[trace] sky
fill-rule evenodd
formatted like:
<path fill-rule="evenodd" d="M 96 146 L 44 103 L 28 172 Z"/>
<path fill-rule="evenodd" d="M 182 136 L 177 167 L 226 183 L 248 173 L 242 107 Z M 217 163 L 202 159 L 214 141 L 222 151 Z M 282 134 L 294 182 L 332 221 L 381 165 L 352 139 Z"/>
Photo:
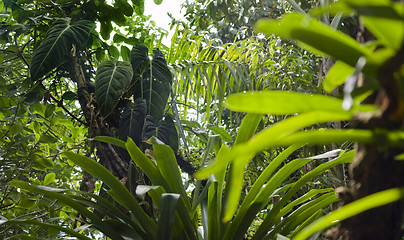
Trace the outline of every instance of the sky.
<path fill-rule="evenodd" d="M 181 13 L 180 12 L 181 4 L 185 1 L 183 0 L 163 0 L 163 1 L 160 5 L 156 5 L 153 0 L 146 0 L 145 3 L 145 10 L 144 14 L 147 15 L 151 15 L 151 19 L 156 22 L 156 26 L 163 28 L 168 31 L 170 31 L 169 23 L 170 25 L 171 21 L 167 13 L 167 12 L 171 13 L 175 18 L 179 19 L 183 19 L 183 17 Z M 163 44 L 168 45 L 169 45 L 174 29 L 170 32 L 169 36 L 164 39 L 163 40 Z"/>

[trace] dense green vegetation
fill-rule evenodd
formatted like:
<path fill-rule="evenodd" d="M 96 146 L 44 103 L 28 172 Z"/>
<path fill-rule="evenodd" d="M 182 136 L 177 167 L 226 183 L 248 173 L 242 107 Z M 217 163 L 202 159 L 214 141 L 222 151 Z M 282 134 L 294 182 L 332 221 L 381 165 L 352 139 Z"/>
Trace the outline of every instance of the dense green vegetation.
<path fill-rule="evenodd" d="M 362 1 L 345 0 L 335 1 L 185 1 L 184 6 L 186 21 L 172 20 L 174 32 L 170 47 L 163 45 L 160 40 L 167 33 L 144 16 L 144 1 L 125 0 L 107 1 L 29 1 L 3 0 L 0 4 L 0 58 L 1 62 L 0 89 L 0 237 L 6 239 L 344 239 L 402 239 L 404 184 L 403 146 L 404 6 L 401 2 L 384 0 Z"/>

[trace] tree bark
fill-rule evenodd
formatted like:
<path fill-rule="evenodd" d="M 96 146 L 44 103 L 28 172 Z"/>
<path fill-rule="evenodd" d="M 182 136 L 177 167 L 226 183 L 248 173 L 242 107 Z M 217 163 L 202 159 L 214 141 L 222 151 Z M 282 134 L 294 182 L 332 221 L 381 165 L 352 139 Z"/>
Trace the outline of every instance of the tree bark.
<path fill-rule="evenodd" d="M 404 147 L 399 148 L 389 146 L 383 139 L 382 133 L 374 144 L 357 144 L 356 149 L 356 155 L 354 161 L 350 164 L 349 171 L 351 180 L 348 188 L 340 188 L 337 192 L 345 204 L 357 200 L 374 193 L 393 188 L 404 186 L 404 162 L 395 160 L 396 156 L 404 152 Z M 399 51 L 379 69 L 379 73 L 378 80 L 381 87 L 378 93 L 375 104 L 380 106 L 381 113 L 377 115 L 361 114 L 356 115 L 352 121 L 353 127 L 361 129 L 380 130 L 398 130 L 402 129 L 404 121 L 404 97 L 399 92 L 403 90 L 398 82 L 401 80 L 397 75 L 399 69 L 404 63 L 404 44 Z M 359 240 L 364 239 L 382 239 L 397 240 L 402 239 L 403 233 L 401 227 L 403 218 L 404 204 L 403 200 L 366 211 L 342 222 L 339 227 L 328 232 L 328 238 L 333 239 Z"/>

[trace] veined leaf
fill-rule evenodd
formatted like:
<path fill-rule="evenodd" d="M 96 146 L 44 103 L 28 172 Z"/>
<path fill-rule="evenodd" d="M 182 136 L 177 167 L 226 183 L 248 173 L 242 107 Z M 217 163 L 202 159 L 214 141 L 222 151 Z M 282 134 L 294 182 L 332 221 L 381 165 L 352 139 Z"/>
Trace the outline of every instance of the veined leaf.
<path fill-rule="evenodd" d="M 74 22 L 69 18 L 60 18 L 62 19 L 57 19 L 48 32 L 46 37 L 38 48 L 33 54 L 31 62 L 30 71 L 32 80 L 37 80 L 53 69 L 64 63 L 69 55 L 73 45 L 78 49 L 82 48 L 87 41 L 90 33 L 96 25 L 92 22 L 87 20 L 82 20 Z"/>
<path fill-rule="evenodd" d="M 157 49 L 153 50 L 154 55 L 152 61 L 149 60 L 148 49 L 143 46 L 135 46 L 131 53 L 131 61 L 135 75 L 133 86 L 129 94 L 134 94 L 135 99 L 142 98 L 146 100 L 147 106 L 146 114 L 153 116 L 157 121 L 163 118 L 169 95 L 171 90 L 172 78 L 171 72 L 162 53 Z"/>
<path fill-rule="evenodd" d="M 132 138 L 135 142 L 137 146 L 140 146 L 142 142 L 142 136 L 144 123 L 146 115 L 146 103 L 144 99 L 139 98 L 133 103 L 132 101 L 128 103 L 124 110 L 122 117 L 120 121 L 119 132 L 118 136 L 120 140 L 126 141 L 128 137 Z"/>
<path fill-rule="evenodd" d="M 145 141 L 151 138 L 151 137 L 155 137 L 161 141 L 165 144 L 170 146 L 175 153 L 177 153 L 178 149 L 178 134 L 175 125 L 171 116 L 171 115 L 167 114 L 164 119 L 161 120 L 157 122 L 151 115 L 147 115 L 146 117 L 146 121 L 144 127 L 144 133 L 143 140 Z"/>
<path fill-rule="evenodd" d="M 95 81 L 96 88 L 95 91 L 97 102 L 100 112 L 103 117 L 107 117 L 113 110 L 117 104 L 119 99 L 130 83 L 133 75 L 133 71 L 130 63 L 110 60 L 104 60 L 100 65 L 97 70 Z"/>

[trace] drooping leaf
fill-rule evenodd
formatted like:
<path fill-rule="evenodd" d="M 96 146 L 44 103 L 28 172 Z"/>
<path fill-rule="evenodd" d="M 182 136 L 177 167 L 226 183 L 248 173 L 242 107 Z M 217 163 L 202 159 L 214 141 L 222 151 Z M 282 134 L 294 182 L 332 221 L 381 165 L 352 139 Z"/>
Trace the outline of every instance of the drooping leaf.
<path fill-rule="evenodd" d="M 131 53 L 131 62 L 133 67 L 134 75 L 133 90 L 135 99 L 138 98 L 142 98 L 146 100 L 147 106 L 147 114 L 153 116 L 156 120 L 160 120 L 164 115 L 164 111 L 166 107 L 171 88 L 172 80 L 171 72 L 162 53 L 157 49 L 153 50 L 154 56 L 150 62 L 148 55 L 148 49 L 143 46 L 135 46 Z"/>
<path fill-rule="evenodd" d="M 155 234 L 155 224 L 151 218 L 146 214 L 132 194 L 129 191 L 121 182 L 104 167 L 100 164 L 89 158 L 72 152 L 64 152 L 64 155 L 76 164 L 87 171 L 88 173 L 104 182 L 104 183 L 108 185 L 111 190 L 108 193 L 119 203 L 127 209 L 133 212 L 134 215 L 142 227 L 146 232 L 152 236 Z"/>
<path fill-rule="evenodd" d="M 110 60 L 104 60 L 100 65 L 97 70 L 95 81 L 95 91 L 97 102 L 100 112 L 103 117 L 107 117 L 113 110 L 117 104 L 120 98 L 129 85 L 133 75 L 132 66 L 127 62 L 116 61 Z"/>
<path fill-rule="evenodd" d="M 87 41 L 90 33 L 96 25 L 92 22 L 87 20 L 82 20 L 74 22 L 69 18 L 60 18 L 62 19 L 57 19 L 48 32 L 46 37 L 38 48 L 33 54 L 31 62 L 30 71 L 32 80 L 37 80 L 53 69 L 64 63 L 68 57 L 74 44 L 76 49 L 82 48 Z"/>
<path fill-rule="evenodd" d="M 151 137 L 155 137 L 157 138 L 165 144 L 170 146 L 176 154 L 178 150 L 178 134 L 175 125 L 171 116 L 172 115 L 166 115 L 165 118 L 157 122 L 151 115 L 148 115 L 145 122 L 143 136 L 143 140 L 145 141 L 151 138 Z"/>
<path fill-rule="evenodd" d="M 144 99 L 136 99 L 135 103 L 131 102 L 128 103 L 124 110 L 122 117 L 120 121 L 119 134 L 118 136 L 120 140 L 126 141 L 128 137 L 132 138 L 135 142 L 137 146 L 140 146 L 142 139 L 142 135 L 144 123 L 146 115 L 146 103 Z"/>

